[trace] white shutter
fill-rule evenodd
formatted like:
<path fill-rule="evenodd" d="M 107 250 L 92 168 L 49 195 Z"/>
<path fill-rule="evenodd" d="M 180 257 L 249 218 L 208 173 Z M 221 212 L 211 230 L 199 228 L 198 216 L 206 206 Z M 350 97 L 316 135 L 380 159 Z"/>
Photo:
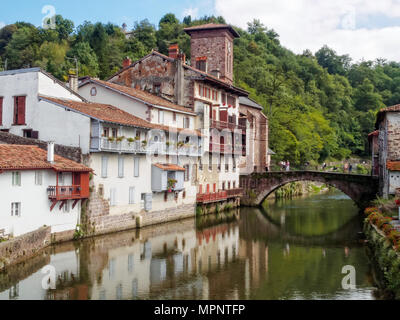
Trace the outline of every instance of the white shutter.
<path fill-rule="evenodd" d="M 145 195 L 145 211 L 151 211 L 152 209 L 152 193 L 149 193 Z"/>
<path fill-rule="evenodd" d="M 116 190 L 117 189 L 114 188 L 110 189 L 110 204 L 111 206 L 115 206 L 116 204 Z"/>
<path fill-rule="evenodd" d="M 129 204 L 135 204 L 135 187 L 130 187 L 129 190 Z"/>
<path fill-rule="evenodd" d="M 139 177 L 139 168 L 140 170 L 139 165 L 140 162 L 139 159 L 140 161 L 139 157 L 135 157 L 134 160 L 134 177 Z"/>
<path fill-rule="evenodd" d="M 102 157 L 102 175 L 101 173 L 102 178 L 107 178 L 108 174 L 108 158 L 106 157 Z"/>
<path fill-rule="evenodd" d="M 119 178 L 123 178 L 124 176 L 124 159 L 122 156 L 118 158 L 118 174 Z"/>

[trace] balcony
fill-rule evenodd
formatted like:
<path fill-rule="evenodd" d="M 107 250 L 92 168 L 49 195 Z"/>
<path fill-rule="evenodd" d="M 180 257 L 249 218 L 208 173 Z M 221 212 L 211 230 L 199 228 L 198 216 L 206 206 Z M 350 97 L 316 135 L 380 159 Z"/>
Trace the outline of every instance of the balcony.
<path fill-rule="evenodd" d="M 136 141 L 130 142 L 125 139 L 121 141 L 111 141 L 107 138 L 102 138 L 100 145 L 100 150 L 103 151 L 123 153 L 142 154 L 153 154 L 157 153 L 161 155 L 170 155 L 189 156 L 193 156 L 197 157 L 202 155 L 202 150 L 201 146 L 196 146 L 184 144 L 178 147 L 175 143 L 168 144 L 165 142 L 156 142 L 144 143 L 140 141 Z"/>
<path fill-rule="evenodd" d="M 88 196 L 82 192 L 82 188 L 79 184 L 79 186 L 49 186 L 47 190 L 49 199 L 54 200 L 63 201 L 61 200 L 80 199 L 85 198 Z"/>
<path fill-rule="evenodd" d="M 197 203 L 207 204 L 208 203 L 213 203 L 227 200 L 228 199 L 228 195 L 226 191 L 222 191 L 214 193 L 198 194 L 197 197 Z"/>
<path fill-rule="evenodd" d="M 230 144 L 219 144 L 211 142 L 210 141 L 209 150 L 210 152 L 217 153 L 230 154 L 241 155 L 246 156 L 246 146 L 241 145 L 237 145 L 233 146 Z"/>
<path fill-rule="evenodd" d="M 233 130 L 239 129 L 240 130 L 246 130 L 246 126 L 242 124 L 238 124 L 229 122 L 219 121 L 215 120 L 211 120 L 210 123 L 211 128 L 212 128 L 220 130 L 228 129 Z"/>

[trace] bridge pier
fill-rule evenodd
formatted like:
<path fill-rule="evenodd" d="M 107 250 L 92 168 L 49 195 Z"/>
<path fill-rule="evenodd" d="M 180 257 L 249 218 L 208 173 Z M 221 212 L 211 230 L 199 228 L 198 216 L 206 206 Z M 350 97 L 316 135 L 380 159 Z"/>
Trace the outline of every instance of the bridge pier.
<path fill-rule="evenodd" d="M 289 172 L 269 172 L 261 174 L 255 174 L 247 176 L 241 176 L 240 181 L 240 186 L 245 191 L 241 201 L 243 206 L 260 206 L 269 195 L 279 188 L 291 182 L 304 181 L 311 181 L 320 182 L 334 187 L 346 194 L 362 209 L 368 206 L 369 202 L 376 198 L 379 191 L 379 185 L 378 178 L 373 176 L 359 175 L 336 173 L 319 172 L 315 171 L 293 171 Z"/>

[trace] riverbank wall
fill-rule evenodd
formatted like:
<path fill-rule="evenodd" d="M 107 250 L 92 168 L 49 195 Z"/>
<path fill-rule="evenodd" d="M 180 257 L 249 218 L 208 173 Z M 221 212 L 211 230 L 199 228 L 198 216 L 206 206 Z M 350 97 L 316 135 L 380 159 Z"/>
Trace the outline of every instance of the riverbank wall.
<path fill-rule="evenodd" d="M 47 247 L 51 244 L 51 227 L 44 227 L 37 230 L 26 234 L 16 238 L 5 241 L 0 243 L 0 271 L 12 265 L 14 265 L 33 257 L 39 252 L 43 249 Z"/>
<path fill-rule="evenodd" d="M 367 240 L 369 255 L 379 275 L 377 283 L 378 287 L 385 295 L 398 300 L 400 299 L 400 244 L 400 234 L 392 225 L 390 219 L 381 214 L 377 208 L 370 208 L 365 211 L 368 217 L 364 220 L 364 232 Z"/>

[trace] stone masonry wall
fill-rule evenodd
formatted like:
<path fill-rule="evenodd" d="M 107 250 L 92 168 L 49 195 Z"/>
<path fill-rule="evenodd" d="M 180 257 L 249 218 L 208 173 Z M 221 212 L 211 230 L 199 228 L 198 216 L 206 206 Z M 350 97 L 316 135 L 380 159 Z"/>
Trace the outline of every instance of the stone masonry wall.
<path fill-rule="evenodd" d="M 389 114 L 387 123 L 388 155 L 387 160 L 400 160 L 400 116 L 396 114 Z"/>
<path fill-rule="evenodd" d="M 47 142 L 39 140 L 21 137 L 19 136 L 4 132 L 0 132 L 0 144 L 24 145 L 35 145 L 42 149 L 47 151 Z M 82 161 L 82 156 L 81 149 L 77 147 L 72 147 L 61 145 L 55 144 L 55 154 L 74 161 L 81 163 Z"/>
<path fill-rule="evenodd" d="M 186 205 L 173 210 L 165 210 L 154 212 L 143 212 L 139 214 L 132 212 L 120 215 L 109 215 L 109 203 L 97 192 L 92 192 L 86 211 L 84 218 L 82 214 L 82 223 L 84 226 L 86 236 L 92 236 L 129 230 L 178 220 L 188 218 L 195 216 L 195 205 Z"/>
<path fill-rule="evenodd" d="M 18 263 L 37 254 L 40 250 L 50 245 L 51 243 L 51 227 L 45 227 L 35 231 L 13 239 L 0 243 L 0 270 L 6 268 L 10 265 Z"/>

